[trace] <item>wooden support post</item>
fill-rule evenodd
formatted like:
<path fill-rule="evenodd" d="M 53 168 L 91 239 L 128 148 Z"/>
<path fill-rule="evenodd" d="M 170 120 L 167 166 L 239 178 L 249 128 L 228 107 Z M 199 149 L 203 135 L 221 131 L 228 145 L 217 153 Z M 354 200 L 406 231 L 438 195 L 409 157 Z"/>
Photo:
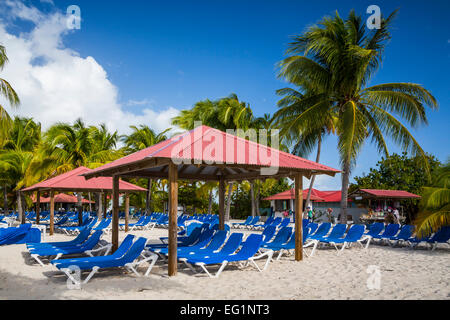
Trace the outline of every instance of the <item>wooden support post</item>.
<path fill-rule="evenodd" d="M 101 193 L 97 193 L 97 197 L 98 201 L 97 206 L 97 216 L 98 220 L 100 220 L 102 219 L 103 205 L 102 193 L 100 192 Z"/>
<path fill-rule="evenodd" d="M 83 214 L 82 199 L 82 195 L 80 191 L 78 194 L 77 192 L 77 202 L 78 220 L 78 225 L 81 226 L 83 222 Z"/>
<path fill-rule="evenodd" d="M 295 260 L 300 262 L 303 258 L 303 232 L 302 228 L 303 224 L 302 222 L 303 218 L 303 177 L 300 173 L 295 175 L 295 192 L 294 190 L 295 196 Z"/>
<path fill-rule="evenodd" d="M 106 219 L 107 215 L 107 194 L 105 191 L 104 196 L 104 208 L 103 215 L 103 219 Z"/>
<path fill-rule="evenodd" d="M 114 177 L 113 175 L 113 185 L 112 200 L 113 204 L 112 211 L 112 242 L 111 240 L 112 246 L 112 252 L 116 251 L 118 247 L 119 237 L 119 231 L 118 227 L 119 221 L 119 176 L 115 175 Z"/>
<path fill-rule="evenodd" d="M 54 231 L 54 191 L 50 191 L 50 227 L 49 234 L 50 236 L 53 235 Z"/>
<path fill-rule="evenodd" d="M 169 166 L 169 176 L 168 174 L 169 182 L 169 214 L 168 255 L 168 276 L 175 276 L 177 273 L 177 222 L 178 200 L 178 176 L 177 165 L 171 162 L 168 166 Z"/>
<path fill-rule="evenodd" d="M 129 193 L 126 193 L 125 196 L 125 232 L 128 232 L 129 216 Z"/>
<path fill-rule="evenodd" d="M 40 225 L 40 191 L 37 191 L 36 194 L 36 224 Z"/>
<path fill-rule="evenodd" d="M 225 212 L 225 181 L 222 179 L 220 179 L 219 182 L 219 228 L 220 230 L 224 230 Z"/>

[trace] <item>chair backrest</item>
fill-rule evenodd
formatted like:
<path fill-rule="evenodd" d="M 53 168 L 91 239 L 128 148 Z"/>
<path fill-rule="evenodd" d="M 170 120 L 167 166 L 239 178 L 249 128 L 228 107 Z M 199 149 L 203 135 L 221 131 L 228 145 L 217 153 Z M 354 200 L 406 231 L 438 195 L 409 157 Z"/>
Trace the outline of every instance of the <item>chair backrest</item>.
<path fill-rule="evenodd" d="M 397 237 L 400 239 L 402 239 L 406 240 L 411 237 L 411 236 L 413 232 L 415 227 L 412 225 L 404 225 L 401 229 Z"/>
<path fill-rule="evenodd" d="M 254 225 L 258 223 L 260 219 L 260 216 L 255 216 L 253 219 L 252 223 L 250 224 Z"/>
<path fill-rule="evenodd" d="M 398 224 L 391 224 L 387 225 L 382 235 L 382 236 L 387 237 L 395 236 L 397 233 L 400 227 L 400 225 Z"/>
<path fill-rule="evenodd" d="M 129 250 L 133 243 L 135 236 L 130 234 L 126 236 L 126 237 L 122 242 L 118 248 L 111 256 L 115 258 L 119 258 L 121 257 Z"/>
<path fill-rule="evenodd" d="M 448 241 L 450 237 L 450 227 L 448 226 L 443 226 L 445 227 L 441 227 L 430 239 L 429 242 L 438 242 L 443 243 Z"/>
<path fill-rule="evenodd" d="M 313 234 L 318 228 L 318 224 L 316 223 L 309 223 L 306 229 L 308 229 L 308 234 Z"/>
<path fill-rule="evenodd" d="M 184 241 L 184 242 L 186 245 L 194 243 L 199 237 L 200 236 L 202 232 L 202 228 L 200 227 L 195 227 L 192 231 Z"/>
<path fill-rule="evenodd" d="M 289 238 L 292 234 L 292 227 L 282 227 L 275 236 L 274 241 L 273 239 L 272 243 L 285 243 Z"/>
<path fill-rule="evenodd" d="M 207 245 L 211 240 L 212 236 L 214 235 L 215 231 L 210 229 L 208 229 L 201 233 L 200 235 L 197 242 L 197 246 L 198 246 L 202 247 Z"/>
<path fill-rule="evenodd" d="M 269 217 L 266 221 L 264 225 L 269 225 L 273 222 L 274 218 L 272 215 L 271 217 Z"/>
<path fill-rule="evenodd" d="M 249 224 L 253 219 L 253 217 L 252 216 L 248 216 L 247 219 L 242 223 L 245 224 Z"/>
<path fill-rule="evenodd" d="M 278 217 L 274 219 L 271 224 L 272 226 L 276 226 L 280 224 L 282 220 L 282 218 L 280 217 Z"/>
<path fill-rule="evenodd" d="M 96 231 L 79 247 L 82 248 L 84 250 L 90 250 L 98 243 L 103 232 L 99 230 L 100 231 Z"/>
<path fill-rule="evenodd" d="M 238 255 L 244 259 L 251 257 L 258 252 L 259 249 L 263 241 L 263 236 L 260 234 L 250 234 L 242 245 L 240 250 L 238 251 L 237 255 Z"/>
<path fill-rule="evenodd" d="M 221 254 L 229 255 L 237 250 L 241 244 L 242 243 L 243 235 L 242 233 L 232 233 L 222 248 L 219 252 Z"/>
<path fill-rule="evenodd" d="M 376 236 L 380 234 L 384 228 L 384 224 L 380 222 L 376 222 L 369 225 L 369 232 L 366 234 L 372 236 Z"/>
<path fill-rule="evenodd" d="M 323 222 L 325 223 L 321 223 L 317 230 L 314 234 L 310 234 L 310 235 L 319 236 L 321 237 L 326 235 L 329 231 L 331 227 L 331 223 L 327 222 Z"/>
<path fill-rule="evenodd" d="M 279 228 L 288 226 L 290 222 L 290 218 L 289 217 L 287 218 L 283 218 L 279 226 L 278 226 Z"/>
<path fill-rule="evenodd" d="M 347 225 L 345 224 L 336 224 L 331 231 L 329 236 L 327 237 L 332 238 L 341 238 L 344 234 L 347 228 Z"/>
<path fill-rule="evenodd" d="M 226 239 L 227 235 L 227 231 L 223 230 L 220 230 L 216 232 L 210 242 L 207 248 L 209 250 L 214 251 L 220 248 L 224 243 Z"/>
<path fill-rule="evenodd" d="M 85 227 L 81 229 L 80 228 L 80 232 L 77 237 L 73 240 L 72 241 L 77 243 L 81 243 L 85 241 L 89 236 L 91 232 L 91 228 Z"/>
<path fill-rule="evenodd" d="M 267 226 L 262 233 L 262 234 L 264 238 L 264 243 L 266 243 L 272 239 L 276 231 L 276 227 L 274 226 Z"/>
<path fill-rule="evenodd" d="M 134 242 L 129 250 L 119 259 L 117 259 L 117 262 L 119 262 L 122 264 L 124 264 L 132 262 L 137 258 L 138 258 L 143 250 L 144 250 L 147 239 L 142 237 L 140 237 Z"/>
<path fill-rule="evenodd" d="M 345 240 L 349 240 L 353 241 L 358 240 L 363 236 L 365 229 L 365 225 L 355 224 L 351 226 L 345 237 Z"/>

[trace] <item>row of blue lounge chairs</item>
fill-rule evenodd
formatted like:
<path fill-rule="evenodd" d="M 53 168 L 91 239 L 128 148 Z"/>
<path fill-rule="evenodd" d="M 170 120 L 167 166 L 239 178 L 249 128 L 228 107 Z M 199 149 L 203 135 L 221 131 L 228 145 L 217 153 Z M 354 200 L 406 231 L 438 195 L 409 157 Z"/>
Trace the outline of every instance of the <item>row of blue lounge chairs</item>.
<path fill-rule="evenodd" d="M 278 228 L 282 228 L 287 226 L 291 223 L 290 218 L 273 217 L 273 216 L 268 218 L 265 222 L 266 223 L 260 223 L 260 216 L 249 216 L 244 222 L 240 223 L 234 223 L 232 224 L 233 228 L 241 228 L 251 230 L 263 230 L 267 227 L 270 226 L 274 226 Z"/>

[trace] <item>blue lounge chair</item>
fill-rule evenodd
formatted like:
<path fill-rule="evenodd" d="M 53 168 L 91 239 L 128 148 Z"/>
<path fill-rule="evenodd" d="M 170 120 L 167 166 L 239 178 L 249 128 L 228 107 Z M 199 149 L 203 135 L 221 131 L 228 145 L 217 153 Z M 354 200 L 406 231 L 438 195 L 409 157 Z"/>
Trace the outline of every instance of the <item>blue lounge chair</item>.
<path fill-rule="evenodd" d="M 102 231 L 96 231 L 83 243 L 65 247 L 58 247 L 36 248 L 30 248 L 29 252 L 32 258 L 34 258 L 41 266 L 45 266 L 44 265 L 40 257 L 45 257 L 56 256 L 55 260 L 59 259 L 62 255 L 82 254 L 86 254 L 92 256 L 94 252 L 97 252 L 105 250 L 105 254 L 108 254 L 111 248 L 111 244 L 107 244 L 96 249 L 93 248 L 99 243 Z"/>
<path fill-rule="evenodd" d="M 120 267 L 124 267 L 128 270 L 130 270 L 138 276 L 140 276 L 136 269 L 137 266 L 146 262 L 151 261 L 145 275 L 147 277 L 156 262 L 158 257 L 153 254 L 149 256 L 145 256 L 143 252 L 147 239 L 141 237 L 130 246 L 130 237 L 134 237 L 130 234 L 122 243 L 116 252 L 111 255 L 102 257 L 82 258 L 80 260 L 74 259 L 67 259 L 70 261 L 57 261 L 53 260 L 52 263 L 57 268 L 66 274 L 67 277 L 76 285 L 86 284 L 98 270 Z M 82 271 L 85 270 L 92 270 L 83 282 L 81 279 L 75 279 L 72 272 L 77 269 Z M 143 259 L 138 260 L 142 255 Z"/>
<path fill-rule="evenodd" d="M 287 218 L 283 218 L 281 222 L 277 227 L 276 225 L 277 229 L 282 229 L 280 228 L 287 227 L 290 223 L 290 219 L 288 216 Z"/>
<path fill-rule="evenodd" d="M 309 240 L 304 246 L 304 248 L 311 246 L 313 246 L 310 256 L 314 255 L 316 249 L 321 241 L 329 239 L 337 239 L 343 237 L 347 228 L 347 224 L 336 224 L 333 228 L 328 236 L 321 236 L 315 235 L 311 236 L 308 240 Z"/>
<path fill-rule="evenodd" d="M 92 229 L 95 231 L 106 231 L 110 229 L 109 227 L 111 223 L 112 219 L 110 218 L 106 219 L 104 219 L 100 221 L 100 222 L 97 226 Z"/>
<path fill-rule="evenodd" d="M 317 230 L 319 226 L 318 223 L 312 223 L 314 222 L 310 223 L 309 223 L 307 227 L 308 229 L 308 235 L 310 234 L 314 234 Z"/>
<path fill-rule="evenodd" d="M 232 223 L 233 228 L 238 228 L 242 226 L 246 226 L 252 222 L 253 218 L 252 216 L 248 216 L 246 220 L 243 222 L 239 223 L 235 222 L 237 223 Z"/>
<path fill-rule="evenodd" d="M 182 247 L 177 250 L 177 258 L 187 257 L 197 255 L 205 256 L 209 254 L 213 254 L 214 252 L 219 250 L 224 244 L 226 240 L 227 236 L 227 232 L 223 230 L 220 230 L 215 233 L 207 246 L 198 248 L 195 248 L 195 246 L 189 247 Z"/>
<path fill-rule="evenodd" d="M 17 227 L 13 227 L 3 228 L 0 229 L 0 245 L 18 244 L 22 244 L 28 242 L 40 242 L 41 238 L 41 234 L 40 230 L 36 228 L 32 228 L 32 224 L 26 223 L 28 224 L 23 224 Z"/>
<path fill-rule="evenodd" d="M 278 217 L 274 219 L 270 225 L 273 226 L 278 227 L 278 225 L 282 222 L 282 218 L 280 217 Z"/>
<path fill-rule="evenodd" d="M 367 241 L 365 247 L 365 249 L 367 249 L 373 237 L 378 237 L 383 230 L 384 228 L 384 223 L 378 222 L 371 224 L 368 229 L 369 229 L 368 232 L 365 233 L 359 242 L 360 243 Z"/>
<path fill-rule="evenodd" d="M 183 261 L 193 269 L 193 265 L 198 266 L 210 277 L 218 277 L 228 263 L 235 262 L 241 262 L 245 261 L 247 265 L 250 261 L 259 271 L 265 270 L 271 260 L 273 254 L 273 250 L 268 250 L 262 254 L 255 256 L 259 250 L 263 240 L 263 236 L 259 234 L 250 234 L 242 245 L 239 251 L 228 255 L 219 253 L 213 254 L 203 257 L 188 258 Z M 214 276 L 205 268 L 207 267 L 205 266 L 219 264 L 220 266 L 218 271 Z M 267 260 L 262 270 L 256 263 L 255 260 L 262 258 L 267 256 Z"/>
<path fill-rule="evenodd" d="M 249 230 L 254 228 L 256 226 L 260 219 L 260 216 L 255 216 L 251 222 L 246 226 L 244 227 L 248 229 L 249 229 Z"/>
<path fill-rule="evenodd" d="M 243 234 L 241 233 L 232 233 L 226 241 L 226 242 L 222 247 L 220 250 L 216 250 L 211 253 L 206 253 L 199 250 L 196 252 L 190 252 L 188 256 L 184 254 L 180 256 L 178 256 L 178 260 L 186 262 L 187 258 L 203 258 L 212 254 L 216 254 L 219 253 L 223 255 L 229 255 L 235 252 L 240 246 L 242 242 L 243 238 Z M 189 264 L 187 265 L 191 267 Z M 191 270 L 195 271 L 194 269 Z"/>
<path fill-rule="evenodd" d="M 347 233 L 344 237 L 327 237 L 320 240 L 321 243 L 325 243 L 330 244 L 334 246 L 338 252 L 338 254 L 342 253 L 342 251 L 353 243 L 357 243 L 361 245 L 362 248 L 363 246 L 359 241 L 363 235 L 365 230 L 365 226 L 364 225 L 360 225 L 354 224 L 356 225 L 352 225 Z M 338 244 L 342 245 L 340 252 L 337 245 L 339 245 Z"/>
<path fill-rule="evenodd" d="M 85 228 L 85 229 L 81 231 L 79 235 L 74 239 L 70 241 L 60 242 L 55 242 L 33 243 L 26 243 L 27 249 L 47 248 L 62 247 L 68 247 L 81 244 L 82 243 L 87 240 L 91 232 L 91 229 L 87 228 Z"/>
<path fill-rule="evenodd" d="M 195 227 L 193 231 L 187 236 L 183 236 L 177 237 L 177 241 L 178 245 L 190 245 L 195 243 L 198 239 L 201 233 L 202 233 L 208 229 L 209 229 L 209 224 L 205 223 L 199 227 Z M 162 243 L 163 244 L 151 244 L 147 245 L 147 247 L 160 248 L 167 247 L 168 243 L 168 237 L 161 237 L 159 238 Z"/>
<path fill-rule="evenodd" d="M 130 228 L 136 225 L 141 225 L 144 221 L 146 218 L 146 216 L 141 216 L 137 222 L 135 223 L 129 223 L 128 226 Z M 124 230 L 125 228 L 125 224 L 119 224 L 119 228 L 120 230 Z"/>
<path fill-rule="evenodd" d="M 398 224 L 388 224 L 385 228 L 383 233 L 380 234 L 372 237 L 374 239 L 379 240 L 380 245 L 381 243 L 386 241 L 391 237 L 395 236 L 398 232 L 400 228 L 400 225 Z"/>
<path fill-rule="evenodd" d="M 411 238 L 415 228 L 413 225 L 404 225 L 401 229 L 397 236 L 392 236 L 388 239 L 388 243 L 393 246 L 395 246 L 400 244 L 403 242 L 407 242 L 409 238 Z"/>
<path fill-rule="evenodd" d="M 270 246 L 274 246 L 281 245 L 284 243 L 286 243 L 291 236 L 292 234 L 292 227 L 285 227 L 281 229 L 280 229 L 275 236 L 275 237 L 272 241 L 268 242 L 263 241 L 262 245 L 260 246 L 263 248 L 267 248 Z M 267 228 L 271 227 L 276 228 L 275 226 L 271 226 L 267 227 Z"/>
<path fill-rule="evenodd" d="M 424 242 L 428 245 L 431 250 L 434 251 L 440 243 L 449 245 L 448 242 L 450 238 L 450 226 L 444 226 L 431 236 L 427 237 L 418 238 L 417 236 L 408 240 L 408 241 L 414 249 L 415 248 L 421 243 Z"/>
<path fill-rule="evenodd" d="M 83 229 L 87 227 L 87 228 L 91 229 L 94 227 L 98 220 L 96 216 L 95 218 L 90 218 L 86 219 L 84 223 L 80 226 L 60 226 L 54 229 L 56 230 L 60 230 L 64 231 L 67 235 L 77 234 L 81 232 Z"/>
<path fill-rule="evenodd" d="M 179 251 L 184 250 L 181 248 L 187 248 L 191 250 L 195 251 L 195 249 L 199 249 L 206 246 L 211 240 L 211 239 L 214 234 L 216 232 L 210 229 L 208 229 L 203 232 L 200 235 L 197 241 L 194 243 L 186 245 L 181 244 L 177 244 L 177 251 Z M 151 251 L 158 254 L 168 254 L 168 252 L 169 248 L 167 246 L 162 248 L 148 247 L 147 250 Z"/>
<path fill-rule="evenodd" d="M 327 235 L 331 228 L 331 223 L 327 222 L 325 222 L 320 224 L 315 232 L 310 232 L 308 236 L 308 239 L 319 239 Z"/>
<path fill-rule="evenodd" d="M 295 249 L 295 233 L 293 233 L 290 237 L 289 241 L 279 244 L 269 244 L 263 248 L 265 249 L 269 249 L 275 251 L 273 252 L 279 251 L 279 253 L 276 260 L 279 260 L 283 254 L 284 253 L 289 251 Z M 303 242 L 304 244 L 306 240 L 309 232 L 309 228 L 307 228 L 303 230 L 302 239 L 303 237 Z"/>
<path fill-rule="evenodd" d="M 264 229 L 268 226 L 273 222 L 275 218 L 272 216 L 270 217 L 268 217 L 266 221 L 262 224 L 258 224 L 254 226 L 254 229 L 257 230 Z"/>
<path fill-rule="evenodd" d="M 266 227 L 262 233 L 263 237 L 263 244 L 268 243 L 272 239 L 275 234 L 277 230 L 276 227 L 272 226 L 268 226 L 267 229 Z"/>

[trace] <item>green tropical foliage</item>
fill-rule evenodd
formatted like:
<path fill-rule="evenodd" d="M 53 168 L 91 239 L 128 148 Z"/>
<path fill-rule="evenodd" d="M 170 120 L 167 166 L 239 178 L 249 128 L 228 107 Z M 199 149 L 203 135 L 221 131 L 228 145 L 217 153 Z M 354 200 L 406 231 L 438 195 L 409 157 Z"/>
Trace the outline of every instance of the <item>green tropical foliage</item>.
<path fill-rule="evenodd" d="M 415 220 L 416 232 L 419 236 L 427 236 L 436 231 L 441 227 L 450 225 L 450 161 L 446 161 L 448 162 L 443 166 L 434 171 L 432 182 L 429 186 L 423 187 L 423 190 L 419 213 L 417 219 Z"/>
<path fill-rule="evenodd" d="M 0 96 L 3 96 L 9 103 L 13 108 L 17 108 L 20 104 L 20 100 L 17 94 L 8 81 L 0 77 Z M 6 110 L 4 106 L 0 104 L 0 143 L 3 136 L 4 136 L 8 133 L 4 130 L 7 130 L 10 124 L 10 117 Z M 0 71 L 2 71 L 8 60 L 5 47 L 0 44 Z"/>
<path fill-rule="evenodd" d="M 398 190 L 403 190 L 423 196 L 423 188 L 430 183 L 429 177 L 423 169 L 421 159 L 417 157 L 409 157 L 404 151 L 401 155 L 395 153 L 378 161 L 375 168 L 370 168 L 369 173 L 354 177 L 355 183 L 351 184 L 349 188 L 350 193 L 358 189 L 375 189 Z M 405 211 L 411 214 L 410 221 L 412 220 L 419 210 L 419 200 L 414 199 L 402 200 Z M 432 174 L 440 168 L 440 163 L 433 155 L 427 155 L 430 171 Z"/>
<path fill-rule="evenodd" d="M 346 20 L 342 19 L 337 12 L 331 17 L 325 17 L 302 34 L 294 37 L 287 51 L 288 57 L 279 63 L 279 76 L 299 87 L 302 91 L 312 93 L 300 98 L 299 104 L 303 105 L 304 111 L 295 118 L 295 126 L 306 128 L 324 128 L 329 120 L 328 114 L 336 115 L 337 119 L 335 127 L 338 140 L 338 149 L 342 170 L 342 194 L 341 207 L 343 212 L 341 216 L 344 223 L 346 218 L 348 187 L 351 170 L 364 143 L 369 138 L 381 154 L 389 155 L 386 138 L 390 137 L 394 142 L 422 159 L 425 170 L 429 171 L 425 153 L 407 127 L 417 128 L 420 124 L 427 124 L 426 107 L 437 110 L 437 102 L 430 92 L 420 85 L 412 83 L 390 83 L 367 86 L 381 64 L 386 43 L 390 38 L 390 30 L 396 11 L 381 20 L 381 29 L 367 30 L 363 19 L 352 10 Z"/>

